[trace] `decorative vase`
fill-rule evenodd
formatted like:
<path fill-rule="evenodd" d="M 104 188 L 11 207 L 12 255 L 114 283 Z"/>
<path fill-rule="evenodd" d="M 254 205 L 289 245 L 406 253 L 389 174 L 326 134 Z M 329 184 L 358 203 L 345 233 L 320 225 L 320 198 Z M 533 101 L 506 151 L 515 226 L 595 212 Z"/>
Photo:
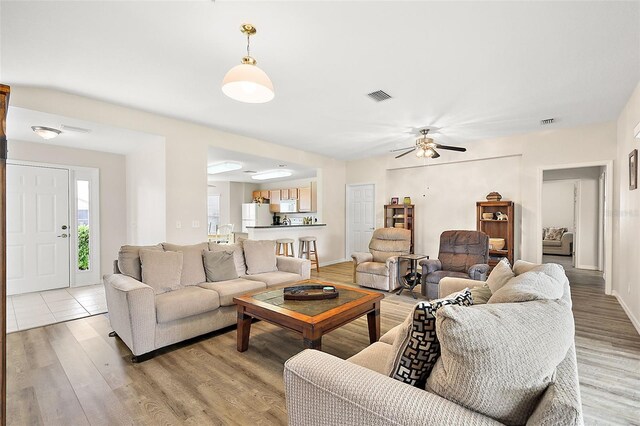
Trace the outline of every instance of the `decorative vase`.
<path fill-rule="evenodd" d="M 412 204 L 411 203 L 411 198 L 409 197 L 404 197 L 403 203 L 406 205 Z"/>
<path fill-rule="evenodd" d="M 489 193 L 486 197 L 487 200 L 490 201 L 500 201 L 502 198 L 501 194 L 498 194 L 500 193 L 494 191 L 494 192 Z"/>

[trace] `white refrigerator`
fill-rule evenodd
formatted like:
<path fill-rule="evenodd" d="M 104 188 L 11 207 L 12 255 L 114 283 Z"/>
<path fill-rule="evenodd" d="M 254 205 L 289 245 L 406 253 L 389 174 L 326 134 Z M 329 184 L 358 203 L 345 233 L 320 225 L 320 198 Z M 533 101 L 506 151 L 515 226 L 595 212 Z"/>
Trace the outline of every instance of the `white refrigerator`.
<path fill-rule="evenodd" d="M 247 226 L 267 226 L 272 224 L 272 214 L 269 208 L 269 204 L 245 203 L 242 206 L 242 232 L 247 232 Z"/>

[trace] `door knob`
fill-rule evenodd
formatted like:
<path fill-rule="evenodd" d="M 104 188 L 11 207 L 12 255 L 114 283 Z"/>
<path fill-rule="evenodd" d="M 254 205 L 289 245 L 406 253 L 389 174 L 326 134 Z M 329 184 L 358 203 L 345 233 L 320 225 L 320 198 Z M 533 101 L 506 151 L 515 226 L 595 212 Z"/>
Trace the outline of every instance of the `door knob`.
<path fill-rule="evenodd" d="M 62 234 L 56 237 L 62 238 L 66 238 L 69 236 L 65 233 Z"/>
<path fill-rule="evenodd" d="M 68 228 L 67 225 L 62 225 L 61 229 L 64 230 L 66 230 Z"/>

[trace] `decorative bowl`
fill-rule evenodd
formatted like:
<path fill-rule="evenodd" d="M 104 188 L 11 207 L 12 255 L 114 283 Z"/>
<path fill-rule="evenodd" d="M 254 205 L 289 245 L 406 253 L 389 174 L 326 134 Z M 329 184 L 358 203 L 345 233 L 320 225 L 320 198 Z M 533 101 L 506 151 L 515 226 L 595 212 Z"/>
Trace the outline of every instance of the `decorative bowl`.
<path fill-rule="evenodd" d="M 489 248 L 492 250 L 502 250 L 505 246 L 505 239 L 503 238 L 489 238 Z"/>
<path fill-rule="evenodd" d="M 494 217 L 493 213 L 482 213 L 482 218 L 486 220 L 492 220 Z"/>

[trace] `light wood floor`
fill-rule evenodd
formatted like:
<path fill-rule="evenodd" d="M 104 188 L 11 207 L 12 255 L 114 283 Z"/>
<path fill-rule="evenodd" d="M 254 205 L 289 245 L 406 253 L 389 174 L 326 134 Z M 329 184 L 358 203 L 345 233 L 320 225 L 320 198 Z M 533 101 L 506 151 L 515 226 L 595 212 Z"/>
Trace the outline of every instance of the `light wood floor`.
<path fill-rule="evenodd" d="M 252 325 L 249 351 L 241 354 L 236 351 L 236 333 L 233 327 L 162 351 L 158 356 L 140 364 L 130 364 L 130 351 L 118 340 L 107 336 L 111 330 L 106 316 L 99 315 L 10 334 L 8 338 L 8 394 L 7 409 L 9 424 L 18 425 L 57 424 L 65 425 L 104 424 L 166 425 L 177 424 L 286 424 L 286 412 L 282 379 L 283 364 L 290 357 L 302 350 L 302 341 L 297 335 L 263 322 Z M 602 279 L 595 273 L 568 269 L 572 287 L 581 391 L 586 424 L 640 424 L 640 338 L 616 300 L 603 294 Z M 368 346 L 366 319 L 362 318 L 323 337 L 323 350 L 342 358 L 347 358 Z M 382 332 L 386 331 L 402 321 L 415 301 L 405 293 L 401 296 L 387 294 L 382 303 Z M 338 283 L 351 284 L 351 263 L 344 263 L 321 269 L 320 278 Z"/>

